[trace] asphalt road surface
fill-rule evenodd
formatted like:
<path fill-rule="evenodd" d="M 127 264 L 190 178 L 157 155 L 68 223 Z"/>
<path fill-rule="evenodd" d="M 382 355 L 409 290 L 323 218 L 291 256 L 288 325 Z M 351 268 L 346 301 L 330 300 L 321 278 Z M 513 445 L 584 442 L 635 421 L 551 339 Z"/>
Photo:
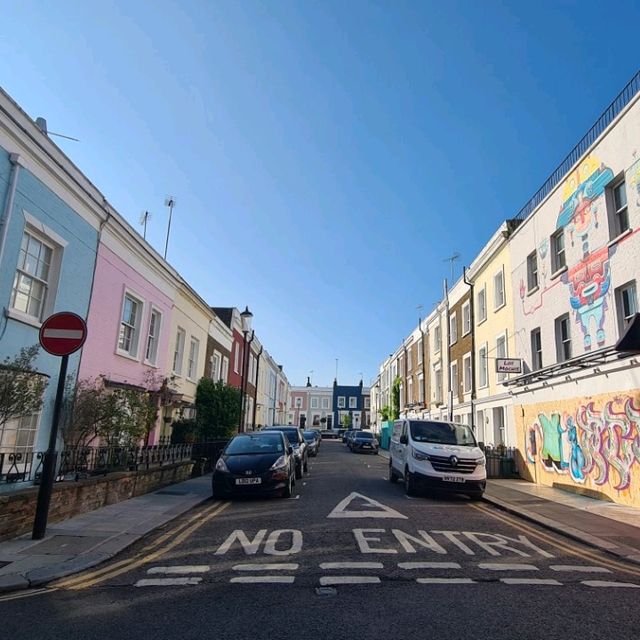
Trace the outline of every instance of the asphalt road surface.
<path fill-rule="evenodd" d="M 598 552 L 506 514 L 486 504 L 455 497 L 405 497 L 402 485 L 387 481 L 387 461 L 380 456 L 352 454 L 340 442 L 324 441 L 319 456 L 310 460 L 310 473 L 297 483 L 294 498 L 206 503 L 139 542 L 109 563 L 37 591 L 21 592 L 0 598 L 0 628 L 3 638 L 19 639 L 195 639 L 382 638 L 386 639 L 545 638 L 637 638 L 640 630 L 640 567 L 626 566 Z"/>

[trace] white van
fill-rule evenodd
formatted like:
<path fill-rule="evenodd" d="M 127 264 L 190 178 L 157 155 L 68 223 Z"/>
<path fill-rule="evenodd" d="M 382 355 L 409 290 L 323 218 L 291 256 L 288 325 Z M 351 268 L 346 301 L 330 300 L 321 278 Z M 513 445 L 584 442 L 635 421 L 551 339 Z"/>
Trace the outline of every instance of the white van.
<path fill-rule="evenodd" d="M 467 494 L 473 499 L 481 499 L 486 485 L 486 460 L 482 450 L 478 446 L 472 430 L 467 425 L 437 421 L 402 419 L 394 422 L 390 445 L 389 480 L 396 483 L 402 477 L 407 495 L 415 494 L 420 488 L 430 488 Z"/>

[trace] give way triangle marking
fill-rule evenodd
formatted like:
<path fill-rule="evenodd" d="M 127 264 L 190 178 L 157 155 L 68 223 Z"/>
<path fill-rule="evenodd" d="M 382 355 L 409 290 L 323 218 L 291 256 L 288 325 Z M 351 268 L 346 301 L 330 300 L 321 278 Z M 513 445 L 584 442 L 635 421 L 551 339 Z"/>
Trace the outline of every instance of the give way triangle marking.
<path fill-rule="evenodd" d="M 335 508 L 330 512 L 327 518 L 391 518 L 408 519 L 406 516 L 391 508 L 375 500 L 356 492 L 351 492 L 347 497 L 337 504 Z M 364 501 L 364 509 L 354 510 L 348 510 L 347 506 L 351 504 L 355 500 Z"/>

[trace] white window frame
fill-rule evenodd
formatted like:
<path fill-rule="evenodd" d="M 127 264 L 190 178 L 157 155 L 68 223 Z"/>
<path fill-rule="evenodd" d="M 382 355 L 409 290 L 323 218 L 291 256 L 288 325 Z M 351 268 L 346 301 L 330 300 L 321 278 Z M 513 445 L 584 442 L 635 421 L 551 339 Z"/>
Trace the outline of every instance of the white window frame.
<path fill-rule="evenodd" d="M 234 352 L 234 364 L 233 368 L 235 373 L 238 374 L 240 373 L 239 369 L 240 365 L 240 356 L 241 346 L 238 342 L 234 342 L 235 349 Z"/>
<path fill-rule="evenodd" d="M 615 289 L 615 296 L 617 317 L 618 321 L 619 335 L 622 336 L 626 330 L 629 323 L 633 317 L 638 311 L 638 302 L 636 281 L 632 280 L 621 286 Z M 628 293 L 627 300 L 631 302 L 628 312 L 625 312 L 625 293 Z"/>
<path fill-rule="evenodd" d="M 504 332 L 496 337 L 496 345 L 495 358 L 508 358 L 508 347 L 507 334 L 508 333 Z M 507 374 L 503 372 L 496 372 L 496 378 L 497 382 L 503 382 L 507 378 Z M 504 353 L 505 354 L 501 355 L 499 349 L 499 341 L 503 339 L 504 349 Z"/>
<path fill-rule="evenodd" d="M 319 409 L 319 401 L 318 397 L 312 397 L 310 403 L 310 408 L 313 409 Z"/>
<path fill-rule="evenodd" d="M 365 397 L 364 400 L 364 409 L 370 409 L 370 399 L 369 397 Z"/>
<path fill-rule="evenodd" d="M 39 412 L 8 420 L 0 426 L 0 453 L 29 453 L 33 451 L 39 426 L 39 422 L 41 414 Z M 16 465 L 20 468 L 20 462 L 16 460 Z M 27 435 L 25 443 L 24 433 Z M 13 440 L 9 445 L 9 438 Z"/>
<path fill-rule="evenodd" d="M 626 183 L 624 177 L 617 181 L 611 188 L 611 201 L 613 214 L 613 218 L 611 222 L 612 232 L 612 237 L 615 238 L 628 231 L 630 227 L 628 205 L 628 196 L 626 188 Z M 617 202 L 616 191 L 622 186 L 625 199 L 625 201 L 622 205 Z M 624 219 L 624 223 L 620 222 Z"/>
<path fill-rule="evenodd" d="M 539 288 L 539 277 L 538 268 L 537 253 L 538 252 L 534 251 L 527 256 L 527 292 L 531 293 L 535 291 Z"/>
<path fill-rule="evenodd" d="M 229 359 L 227 356 L 223 356 L 222 359 L 221 380 L 226 384 L 228 381 L 229 363 Z"/>
<path fill-rule="evenodd" d="M 353 396 L 349 396 L 349 409 L 357 409 L 358 406 L 357 397 Z"/>
<path fill-rule="evenodd" d="M 221 371 L 222 359 L 221 355 L 218 351 L 214 350 L 211 357 L 211 378 L 215 383 L 221 379 Z"/>
<path fill-rule="evenodd" d="M 494 273 L 493 279 L 494 299 L 494 312 L 497 311 L 506 305 L 506 294 L 504 273 L 504 269 L 501 267 L 498 271 Z M 498 290 L 497 283 L 499 277 L 501 285 L 501 300 L 498 300 Z"/>
<path fill-rule="evenodd" d="M 472 376 L 473 374 L 471 362 L 471 354 L 469 353 L 463 356 L 463 385 L 464 393 L 470 393 L 472 388 Z"/>
<path fill-rule="evenodd" d="M 450 314 L 449 323 L 449 344 L 452 345 L 456 342 L 458 338 L 457 333 L 457 314 L 455 311 Z"/>
<path fill-rule="evenodd" d="M 187 379 L 193 381 L 197 381 L 197 375 L 199 355 L 199 351 L 200 341 L 192 335 L 190 338 L 189 352 L 187 364 Z"/>
<path fill-rule="evenodd" d="M 434 353 L 440 353 L 442 346 L 442 339 L 441 326 L 439 322 L 434 328 Z"/>
<path fill-rule="evenodd" d="M 413 378 L 409 378 L 407 382 L 408 403 L 411 404 L 413 403 Z"/>
<path fill-rule="evenodd" d="M 457 360 L 449 364 L 450 371 L 451 389 L 453 393 L 454 399 L 459 399 L 459 390 L 460 388 L 458 376 L 458 362 Z"/>
<path fill-rule="evenodd" d="M 480 344 L 478 351 L 478 360 L 477 364 L 479 373 L 478 378 L 478 389 L 482 389 L 487 388 L 489 384 L 488 351 L 488 343 Z M 484 378 L 484 384 L 483 381 L 483 376 Z"/>
<path fill-rule="evenodd" d="M 477 324 L 483 323 L 487 318 L 487 313 L 486 290 L 486 282 L 478 292 L 477 297 L 477 305 L 478 311 Z M 482 298 L 482 304 L 479 303 Z"/>
<path fill-rule="evenodd" d="M 184 328 L 178 326 L 176 330 L 173 353 L 172 368 L 173 373 L 177 376 L 182 376 L 182 371 L 184 355 L 184 351 L 186 342 L 186 332 Z"/>
<path fill-rule="evenodd" d="M 462 336 L 468 335 L 471 331 L 471 307 L 470 302 L 465 302 L 462 307 Z"/>
<path fill-rule="evenodd" d="M 412 356 L 411 348 L 410 346 L 408 350 L 407 348 L 407 371 L 409 371 L 413 369 Z"/>
<path fill-rule="evenodd" d="M 54 310 L 60 276 L 60 271 L 64 249 L 68 245 L 67 241 L 39 220 L 27 212 L 23 211 L 25 224 L 20 241 L 19 257 L 25 233 L 32 236 L 39 242 L 48 247 L 52 252 L 47 279 L 45 285 L 45 290 L 38 317 L 23 311 L 15 306 L 15 291 L 18 272 L 25 273 L 28 277 L 32 277 L 32 275 L 15 265 L 13 281 L 11 285 L 9 304 L 6 310 L 6 315 L 20 321 L 38 328 L 42 325 L 42 319 L 48 317 Z M 36 277 L 41 282 L 45 282 L 40 279 Z"/>
<path fill-rule="evenodd" d="M 145 364 L 153 366 L 157 366 L 158 349 L 162 327 L 162 311 L 153 305 L 151 305 L 149 316 L 146 345 L 145 346 Z M 157 326 L 155 328 L 155 335 L 151 335 L 152 322 L 154 315 L 158 318 Z M 154 342 L 154 347 L 152 357 L 149 357 L 149 350 L 150 342 L 153 338 Z"/>
<path fill-rule="evenodd" d="M 138 360 L 139 349 L 141 340 L 140 340 L 142 325 L 142 319 L 144 316 L 145 306 L 144 299 L 140 296 L 130 289 L 125 287 L 122 298 L 116 345 L 116 353 L 129 359 Z M 131 300 L 137 305 L 137 309 L 133 327 L 132 337 L 129 350 L 125 349 L 120 346 L 121 338 L 122 325 L 125 324 L 123 316 L 127 299 Z"/>
<path fill-rule="evenodd" d="M 418 341 L 418 353 L 417 360 L 418 364 L 422 364 L 423 363 L 424 355 L 423 351 L 424 347 L 423 338 L 421 337 Z"/>
<path fill-rule="evenodd" d="M 344 396 L 338 396 L 337 401 L 337 405 L 338 409 L 342 409 L 346 408 L 346 397 Z"/>
<path fill-rule="evenodd" d="M 543 364 L 542 336 L 541 331 L 541 327 L 532 328 L 530 335 L 531 349 L 532 358 L 531 356 L 531 367 L 534 372 L 542 368 Z M 535 337 L 537 334 L 539 341 L 539 350 L 535 342 Z"/>
<path fill-rule="evenodd" d="M 573 355 L 572 350 L 572 340 L 570 314 L 566 313 L 555 319 L 556 355 L 557 362 L 563 362 L 571 359 Z M 567 337 L 563 338 L 562 335 L 562 326 L 566 320 L 567 333 Z M 569 355 L 566 354 L 568 344 Z"/>
<path fill-rule="evenodd" d="M 324 397 L 322 398 L 321 399 L 321 408 L 327 410 L 330 408 L 330 402 L 329 398 Z"/>
<path fill-rule="evenodd" d="M 419 403 L 424 404 L 424 376 L 422 373 L 418 374 L 418 383 L 419 387 L 418 400 Z"/>
<path fill-rule="evenodd" d="M 559 228 L 550 236 L 550 242 L 551 262 L 552 276 L 560 272 L 566 268 L 566 241 L 564 227 Z M 562 237 L 562 247 L 559 249 L 560 239 Z"/>
<path fill-rule="evenodd" d="M 442 368 L 439 366 L 434 369 L 434 376 L 435 380 L 434 389 L 434 393 L 435 403 L 442 404 L 444 400 L 443 395 L 444 391 L 443 387 L 443 383 Z"/>

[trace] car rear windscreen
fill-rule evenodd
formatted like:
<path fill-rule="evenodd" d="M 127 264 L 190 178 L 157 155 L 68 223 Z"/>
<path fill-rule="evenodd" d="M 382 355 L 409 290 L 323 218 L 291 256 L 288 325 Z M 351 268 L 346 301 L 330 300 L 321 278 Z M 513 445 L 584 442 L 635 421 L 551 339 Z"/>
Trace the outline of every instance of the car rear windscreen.
<path fill-rule="evenodd" d="M 225 453 L 229 455 L 251 454 L 282 453 L 284 448 L 281 435 L 278 433 L 259 433 L 261 434 L 243 435 L 236 436 L 227 446 Z"/>

